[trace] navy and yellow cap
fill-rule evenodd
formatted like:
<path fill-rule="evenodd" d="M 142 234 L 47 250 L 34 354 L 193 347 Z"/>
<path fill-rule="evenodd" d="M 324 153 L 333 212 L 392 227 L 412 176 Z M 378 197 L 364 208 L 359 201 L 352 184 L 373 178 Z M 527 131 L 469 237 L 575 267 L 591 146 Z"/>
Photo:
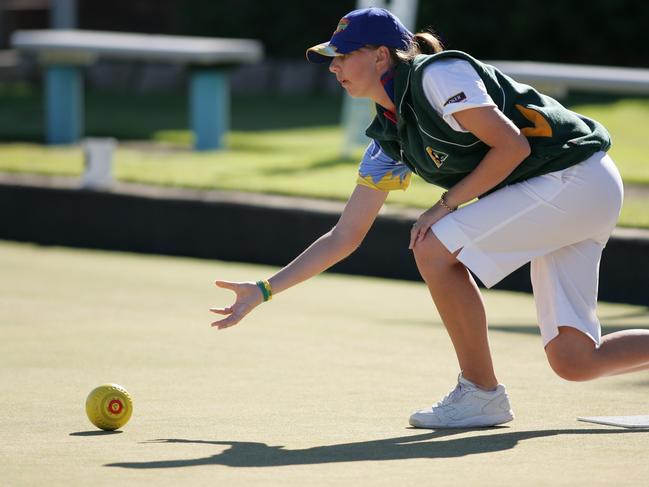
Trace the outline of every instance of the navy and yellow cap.
<path fill-rule="evenodd" d="M 397 17 L 384 8 L 368 8 L 355 10 L 345 15 L 340 21 L 330 40 L 312 47 L 306 51 L 307 60 L 313 63 L 322 63 L 329 62 L 331 58 L 352 52 L 367 45 L 380 45 L 405 50 L 409 48 L 413 36 Z"/>

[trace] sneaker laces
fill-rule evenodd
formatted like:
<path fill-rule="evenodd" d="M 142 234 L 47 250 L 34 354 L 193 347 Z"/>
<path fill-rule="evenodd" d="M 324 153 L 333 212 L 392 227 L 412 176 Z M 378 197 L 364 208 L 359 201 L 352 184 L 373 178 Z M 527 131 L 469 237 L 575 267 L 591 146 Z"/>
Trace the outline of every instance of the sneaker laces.
<path fill-rule="evenodd" d="M 463 394 L 463 388 L 461 383 L 458 383 L 456 387 L 449 393 L 440 401 L 434 407 L 442 407 L 454 402 L 460 398 Z"/>

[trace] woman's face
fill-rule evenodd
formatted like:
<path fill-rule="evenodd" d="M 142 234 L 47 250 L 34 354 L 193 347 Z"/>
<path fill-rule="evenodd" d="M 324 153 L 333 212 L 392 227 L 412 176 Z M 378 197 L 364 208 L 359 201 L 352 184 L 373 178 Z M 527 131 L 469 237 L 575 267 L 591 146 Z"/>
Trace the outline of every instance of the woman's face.
<path fill-rule="evenodd" d="M 345 55 L 334 57 L 330 63 L 329 69 L 336 77 L 339 83 L 345 88 L 349 95 L 355 98 L 372 98 L 372 94 L 382 87 L 380 80 L 383 71 L 377 62 L 376 50 L 368 48 L 361 48 Z"/>

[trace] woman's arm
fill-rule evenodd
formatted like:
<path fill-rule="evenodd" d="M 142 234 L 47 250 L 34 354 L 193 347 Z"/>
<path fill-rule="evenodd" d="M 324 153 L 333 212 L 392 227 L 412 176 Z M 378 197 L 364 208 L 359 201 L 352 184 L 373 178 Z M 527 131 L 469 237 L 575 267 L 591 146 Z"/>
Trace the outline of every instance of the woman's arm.
<path fill-rule="evenodd" d="M 274 294 L 278 293 L 315 275 L 320 273 L 351 254 L 360 245 L 373 223 L 388 194 L 389 193 L 372 189 L 361 185 L 357 185 L 346 205 L 341 217 L 335 227 L 317 240 L 293 261 L 269 279 Z"/>
<path fill-rule="evenodd" d="M 333 229 L 319 238 L 295 259 L 269 279 L 270 284 L 274 295 L 320 273 L 351 254 L 360 244 L 369 230 L 386 198 L 388 193 L 357 185 L 349 199 L 337 224 Z M 243 283 L 223 281 L 216 281 L 217 286 L 236 292 L 236 301 L 232 306 L 224 308 L 212 308 L 211 312 L 227 316 L 223 319 L 211 324 L 221 329 L 231 326 L 239 322 L 242 318 L 263 301 L 262 293 L 255 283 Z"/>
<path fill-rule="evenodd" d="M 530 147 L 526 138 L 520 131 L 501 111 L 494 107 L 482 107 L 469 109 L 454 113 L 454 117 L 464 129 L 472 133 L 489 146 L 489 150 L 476 168 L 447 192 L 444 200 L 449 207 L 456 208 L 462 204 L 470 201 L 492 189 L 500 183 L 530 154 Z M 439 202 L 422 214 L 411 230 L 411 236 L 409 248 L 413 249 L 416 244 L 424 239 L 433 224 L 450 212 Z"/>
<path fill-rule="evenodd" d="M 472 133 L 491 148 L 480 163 L 471 173 L 449 190 L 446 196 L 446 201 L 448 205 L 454 208 L 474 199 L 490 190 L 503 181 L 530 153 L 530 147 L 527 139 L 513 123 L 501 111 L 494 107 L 483 107 L 456 112 L 454 116 L 463 128 Z"/>

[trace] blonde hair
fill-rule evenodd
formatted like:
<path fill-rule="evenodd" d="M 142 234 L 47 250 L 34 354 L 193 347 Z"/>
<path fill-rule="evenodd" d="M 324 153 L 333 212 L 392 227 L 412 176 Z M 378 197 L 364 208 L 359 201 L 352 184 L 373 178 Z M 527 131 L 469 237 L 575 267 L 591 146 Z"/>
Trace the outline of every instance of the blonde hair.
<path fill-rule="evenodd" d="M 412 41 L 406 50 L 392 48 L 385 46 L 389 51 L 391 63 L 395 65 L 412 61 L 417 55 L 424 54 L 435 54 L 443 51 L 444 47 L 438 36 L 431 30 L 419 32 L 413 35 Z M 369 44 L 364 47 L 375 50 L 381 45 L 375 45 Z"/>
<path fill-rule="evenodd" d="M 415 34 L 408 50 L 390 49 L 391 58 L 394 64 L 412 61 L 417 55 L 424 54 L 435 54 L 443 51 L 444 47 L 438 36 L 432 30 L 422 31 Z"/>

